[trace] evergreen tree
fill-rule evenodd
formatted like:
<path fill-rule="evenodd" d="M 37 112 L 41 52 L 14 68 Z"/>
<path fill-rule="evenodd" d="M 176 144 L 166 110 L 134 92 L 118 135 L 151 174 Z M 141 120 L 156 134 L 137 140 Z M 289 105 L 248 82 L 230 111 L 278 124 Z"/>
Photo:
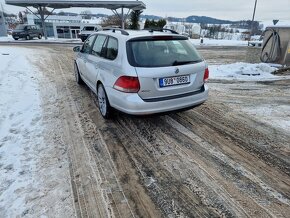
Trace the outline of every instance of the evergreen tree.
<path fill-rule="evenodd" d="M 21 11 L 19 11 L 18 16 L 21 24 L 25 23 L 24 22 L 23 16 Z"/>
<path fill-rule="evenodd" d="M 163 28 L 166 24 L 166 20 L 162 19 L 158 20 L 159 21 L 150 20 L 146 19 L 144 28 L 158 29 Z"/>
<path fill-rule="evenodd" d="M 164 19 L 160 19 L 157 23 L 157 27 L 162 28 L 166 25 L 166 20 Z"/>
<path fill-rule="evenodd" d="M 143 11 L 141 10 L 135 10 L 135 11 L 133 10 L 130 15 L 130 20 L 131 22 L 130 29 L 135 29 L 135 30 L 140 28 L 139 24 L 140 16 Z"/>
<path fill-rule="evenodd" d="M 150 23 L 149 19 L 146 19 L 144 27 L 145 29 L 148 28 L 149 28 Z"/>

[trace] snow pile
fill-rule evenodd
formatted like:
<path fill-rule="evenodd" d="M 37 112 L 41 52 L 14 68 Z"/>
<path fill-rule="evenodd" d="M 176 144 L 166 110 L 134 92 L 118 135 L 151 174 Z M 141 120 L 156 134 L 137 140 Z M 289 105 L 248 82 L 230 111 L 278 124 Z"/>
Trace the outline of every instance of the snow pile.
<path fill-rule="evenodd" d="M 0 42 L 3 41 L 1 42 L 5 42 L 8 41 L 6 42 L 10 41 L 14 41 L 14 40 L 11 35 L 7 35 L 9 36 L 4 36 L 0 37 Z"/>
<path fill-rule="evenodd" d="M 272 74 L 273 70 L 274 71 L 278 69 L 276 68 L 264 63 L 255 64 L 245 63 L 233 63 L 235 64 L 217 65 L 213 65 L 209 66 L 210 74 L 210 79 L 216 79 L 237 80 L 250 81 L 267 80 L 271 80 L 281 78 Z"/>
<path fill-rule="evenodd" d="M 219 40 L 215 39 L 204 38 L 203 41 L 203 43 L 202 44 L 200 39 L 190 39 L 191 41 L 194 45 L 203 46 L 248 46 L 248 42 L 247 41 L 237 40 L 228 40 L 224 39 Z"/>

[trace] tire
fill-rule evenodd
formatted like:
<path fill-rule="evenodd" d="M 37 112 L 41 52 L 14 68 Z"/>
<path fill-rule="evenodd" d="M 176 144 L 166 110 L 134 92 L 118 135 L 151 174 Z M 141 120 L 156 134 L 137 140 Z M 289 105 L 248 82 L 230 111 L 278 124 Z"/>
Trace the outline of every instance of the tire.
<path fill-rule="evenodd" d="M 26 38 L 26 40 L 30 40 L 31 39 L 30 35 L 27 35 Z"/>
<path fill-rule="evenodd" d="M 38 37 L 40 40 L 42 38 L 42 34 L 39 34 Z"/>
<path fill-rule="evenodd" d="M 74 62 L 74 71 L 75 77 L 77 84 L 81 85 L 85 83 L 84 82 L 81 77 L 79 71 L 78 67 L 76 62 Z"/>
<path fill-rule="evenodd" d="M 112 109 L 110 105 L 108 100 L 107 95 L 104 88 L 102 84 L 99 84 L 97 88 L 97 97 L 99 110 L 103 118 L 107 119 L 111 118 Z"/>
<path fill-rule="evenodd" d="M 18 38 L 14 38 L 14 40 L 18 40 Z"/>

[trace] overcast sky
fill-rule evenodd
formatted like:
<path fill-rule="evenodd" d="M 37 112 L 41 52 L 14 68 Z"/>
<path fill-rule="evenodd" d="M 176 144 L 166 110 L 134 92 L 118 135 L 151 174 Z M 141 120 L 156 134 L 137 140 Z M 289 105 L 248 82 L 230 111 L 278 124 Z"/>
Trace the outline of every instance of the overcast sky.
<path fill-rule="evenodd" d="M 191 15 L 206 16 L 212 17 L 220 19 L 234 20 L 238 20 L 251 19 L 252 17 L 255 0 L 161 0 L 143 0 L 147 7 L 143 14 L 152 15 L 156 15 L 166 17 L 172 16 L 177 17 L 186 17 Z M 258 21 L 267 20 L 279 19 L 282 20 L 290 20 L 290 0 L 258 0 L 255 20 L 260 20 Z M 0 0 L 6 12 L 19 13 L 17 12 L 25 9 L 13 6 L 5 5 L 5 0 Z M 94 13 L 98 13 L 111 14 L 110 10 L 104 9 L 94 9 L 90 9 Z M 63 10 L 64 11 L 80 12 L 87 9 L 77 8 L 69 9 Z M 61 10 L 56 10 L 57 13 Z"/>

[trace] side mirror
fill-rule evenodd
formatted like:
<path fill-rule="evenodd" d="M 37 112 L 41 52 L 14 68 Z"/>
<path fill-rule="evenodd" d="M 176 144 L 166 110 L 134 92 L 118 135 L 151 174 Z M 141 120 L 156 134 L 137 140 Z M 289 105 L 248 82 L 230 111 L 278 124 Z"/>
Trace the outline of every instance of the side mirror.
<path fill-rule="evenodd" d="M 73 51 L 76 52 L 80 52 L 81 48 L 80 46 L 77 46 L 73 48 Z"/>

